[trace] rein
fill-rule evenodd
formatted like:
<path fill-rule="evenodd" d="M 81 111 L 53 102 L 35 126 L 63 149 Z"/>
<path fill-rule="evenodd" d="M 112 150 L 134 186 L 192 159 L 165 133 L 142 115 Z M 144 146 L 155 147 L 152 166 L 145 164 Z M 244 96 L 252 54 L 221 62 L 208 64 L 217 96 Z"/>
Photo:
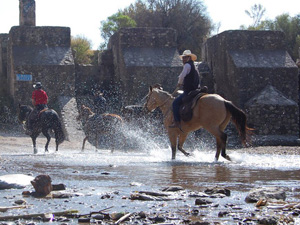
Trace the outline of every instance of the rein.
<path fill-rule="evenodd" d="M 157 106 L 157 108 L 160 108 L 166 104 L 169 100 L 169 98 L 167 98 L 162 104 Z M 169 107 L 165 114 L 166 116 L 168 114 L 171 109 L 171 107 Z M 150 97 L 150 96 L 149 94 L 147 101 L 146 106 L 148 102 L 148 100 Z"/>

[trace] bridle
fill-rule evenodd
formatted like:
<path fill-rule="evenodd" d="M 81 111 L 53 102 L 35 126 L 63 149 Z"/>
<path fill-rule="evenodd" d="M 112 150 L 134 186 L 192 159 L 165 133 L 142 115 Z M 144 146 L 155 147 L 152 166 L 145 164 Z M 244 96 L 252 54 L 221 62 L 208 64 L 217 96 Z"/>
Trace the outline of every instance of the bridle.
<path fill-rule="evenodd" d="M 152 112 L 148 109 L 147 105 L 151 94 L 152 94 L 152 90 L 151 93 L 150 92 L 147 96 L 147 100 L 145 104 L 145 108 L 149 111 L 147 112 Z M 163 106 L 167 103 L 169 99 L 167 98 L 163 103 L 157 106 L 157 108 L 159 108 Z"/>

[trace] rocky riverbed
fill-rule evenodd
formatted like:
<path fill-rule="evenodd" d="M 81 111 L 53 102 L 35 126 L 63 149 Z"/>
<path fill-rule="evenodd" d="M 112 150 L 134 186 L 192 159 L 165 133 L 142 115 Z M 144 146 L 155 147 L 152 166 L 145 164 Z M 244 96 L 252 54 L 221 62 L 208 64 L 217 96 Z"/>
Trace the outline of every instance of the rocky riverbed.
<path fill-rule="evenodd" d="M 64 184 L 67 189 L 54 191 L 45 197 L 34 197 L 30 193 L 34 191 L 33 186 L 30 184 L 21 189 L 12 189 L 0 190 L 0 224 L 44 224 L 50 222 L 54 224 L 75 224 L 79 223 L 104 224 L 280 224 L 300 224 L 300 166 L 299 162 L 300 150 L 298 146 L 269 146 L 235 149 L 228 149 L 228 153 L 236 161 L 230 162 L 221 160 L 217 163 L 213 162 L 214 149 L 195 149 L 192 157 L 187 158 L 179 154 L 174 162 L 170 160 L 170 149 L 154 149 L 150 151 L 117 151 L 112 154 L 108 149 L 101 149 L 96 152 L 94 146 L 88 145 L 85 152 L 81 152 L 81 139 L 74 141 L 65 141 L 60 147 L 59 152 L 55 153 L 53 139 L 49 154 L 44 154 L 43 149 L 45 138 L 38 138 L 39 153 L 34 156 L 30 138 L 18 133 L 12 133 L 0 132 L 0 152 L 1 170 L 0 175 L 13 174 L 28 174 L 34 177 L 41 174 L 46 174 L 50 176 L 53 184 Z"/>

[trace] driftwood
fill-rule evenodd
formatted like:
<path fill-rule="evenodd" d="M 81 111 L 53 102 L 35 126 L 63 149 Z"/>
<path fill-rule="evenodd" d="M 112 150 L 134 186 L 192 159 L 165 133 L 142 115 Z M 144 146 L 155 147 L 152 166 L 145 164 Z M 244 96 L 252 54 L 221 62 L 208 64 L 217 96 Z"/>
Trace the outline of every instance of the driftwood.
<path fill-rule="evenodd" d="M 117 225 L 124 221 L 132 215 L 132 213 L 129 213 L 123 216 L 116 222 L 115 221 L 115 225 Z"/>
<path fill-rule="evenodd" d="M 79 212 L 78 210 L 69 210 L 65 211 L 57 212 L 46 213 L 28 214 L 24 215 L 6 216 L 0 216 L 0 221 L 14 220 L 23 219 L 27 219 L 42 218 L 46 218 L 47 216 L 47 215 L 51 214 L 55 216 L 71 216 Z"/>
<path fill-rule="evenodd" d="M 5 212 L 11 209 L 19 209 L 26 208 L 29 206 L 27 205 L 19 205 L 21 206 L 16 206 L 4 207 L 0 207 L 0 212 Z"/>

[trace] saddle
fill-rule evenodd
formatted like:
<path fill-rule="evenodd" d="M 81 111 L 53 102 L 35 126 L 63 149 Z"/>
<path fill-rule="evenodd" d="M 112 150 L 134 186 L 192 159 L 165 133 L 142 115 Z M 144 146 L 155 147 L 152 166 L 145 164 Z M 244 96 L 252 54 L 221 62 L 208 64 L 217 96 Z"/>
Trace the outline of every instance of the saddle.
<path fill-rule="evenodd" d="M 38 112 L 38 116 L 39 118 L 40 114 L 48 110 L 47 106 L 46 108 L 43 109 Z"/>
<path fill-rule="evenodd" d="M 193 115 L 193 109 L 195 106 L 198 100 L 203 96 L 207 94 L 207 93 L 200 89 L 196 89 L 196 90 L 189 92 L 189 94 L 182 99 L 183 102 L 179 109 L 179 112 L 182 120 L 186 122 L 191 120 Z"/>

